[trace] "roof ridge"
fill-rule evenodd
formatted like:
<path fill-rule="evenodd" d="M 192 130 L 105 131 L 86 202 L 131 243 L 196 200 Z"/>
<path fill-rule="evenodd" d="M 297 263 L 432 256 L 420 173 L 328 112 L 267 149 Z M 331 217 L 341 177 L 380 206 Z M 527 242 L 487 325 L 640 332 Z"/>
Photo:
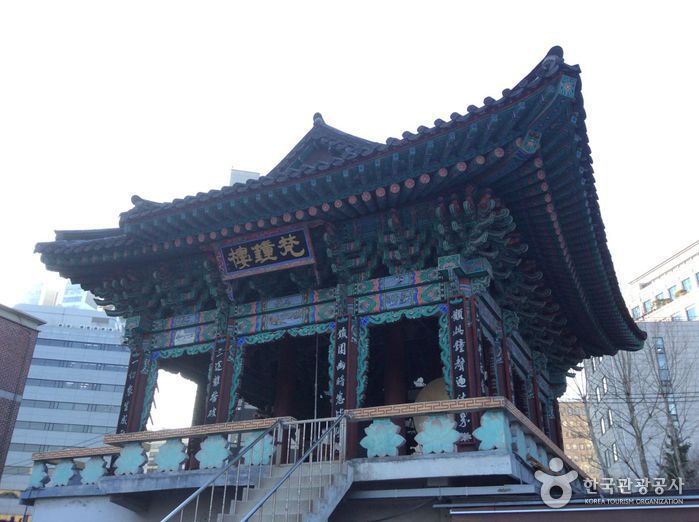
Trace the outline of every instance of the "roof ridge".
<path fill-rule="evenodd" d="M 481 107 L 469 104 L 465 114 L 452 113 L 448 122 L 440 118 L 436 119 L 433 127 L 419 126 L 416 134 L 409 131 L 403 132 L 402 139 L 388 137 L 385 144 L 370 141 L 339 130 L 327 124 L 320 112 L 313 115 L 313 126 L 267 175 L 240 183 L 211 190 L 207 193 L 214 198 L 270 186 L 302 175 L 309 176 L 332 167 L 340 167 L 360 156 L 365 157 L 375 153 L 382 153 L 437 133 L 442 133 L 456 125 L 471 121 L 503 106 L 511 104 L 531 91 L 541 86 L 542 81 L 548 80 L 563 69 L 569 72 L 580 73 L 579 67 L 565 64 L 561 46 L 553 46 L 544 57 L 513 89 L 503 89 L 501 98 L 497 100 L 490 97 L 485 98 Z M 314 135 L 324 132 L 367 145 L 366 149 L 360 151 L 355 143 L 346 154 L 331 161 L 320 161 L 312 166 L 301 164 L 291 168 L 292 159 Z M 187 196 L 149 208 L 143 205 L 140 209 L 133 208 L 121 214 L 121 224 L 124 219 L 137 218 L 169 209 L 174 205 L 184 205 L 197 204 L 197 196 Z"/>

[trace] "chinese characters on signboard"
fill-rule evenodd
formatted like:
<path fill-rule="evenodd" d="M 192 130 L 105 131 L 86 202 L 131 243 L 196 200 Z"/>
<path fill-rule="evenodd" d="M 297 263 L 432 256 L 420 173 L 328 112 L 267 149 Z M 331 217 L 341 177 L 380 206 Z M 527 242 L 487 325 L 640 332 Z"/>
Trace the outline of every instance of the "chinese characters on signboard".
<path fill-rule="evenodd" d="M 468 397 L 467 364 L 466 329 L 466 323 L 464 317 L 464 302 L 462 298 L 451 300 L 449 306 L 449 324 L 450 330 L 452 383 L 455 399 L 464 399 Z M 469 415 L 462 412 L 456 417 L 457 425 L 456 429 L 461 433 L 466 434 L 471 432 L 471 420 Z"/>
<path fill-rule="evenodd" d="M 121 408 L 116 433 L 123 433 L 127 431 L 128 427 L 128 414 L 131 402 L 133 400 L 138 371 L 139 363 L 142 356 L 141 352 L 132 351 L 128 366 L 128 369 Z"/>
<path fill-rule="evenodd" d="M 224 338 L 217 341 L 212 357 L 212 364 L 209 389 L 209 393 L 207 399 L 205 423 L 215 423 L 217 418 L 217 411 L 221 387 L 221 381 L 223 372 L 224 362 L 226 351 L 226 343 Z"/>
<path fill-rule="evenodd" d="M 335 415 L 342 415 L 346 407 L 347 360 L 348 343 L 348 329 L 349 323 L 346 317 L 338 320 L 337 325 L 335 346 L 336 350 L 334 363 L 333 400 Z"/>
<path fill-rule="evenodd" d="M 306 229 L 294 230 L 235 243 L 224 244 L 218 248 L 217 255 L 225 279 L 232 279 L 256 274 L 262 272 L 296 267 L 314 262 L 310 239 Z"/>

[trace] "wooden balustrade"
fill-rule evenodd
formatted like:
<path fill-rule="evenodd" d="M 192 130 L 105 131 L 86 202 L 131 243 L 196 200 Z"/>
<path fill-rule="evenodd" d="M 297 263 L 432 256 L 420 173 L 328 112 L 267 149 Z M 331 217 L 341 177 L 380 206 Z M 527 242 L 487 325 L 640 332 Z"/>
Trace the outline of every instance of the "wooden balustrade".
<path fill-rule="evenodd" d="M 477 450 L 503 449 L 518 455 L 525 464 L 546 469 L 551 458 L 559 457 L 568 468 L 576 471 L 583 480 L 588 476 L 528 418 L 505 397 L 478 397 L 465 399 L 412 403 L 346 410 L 347 423 L 371 422 L 361 443 L 369 456 L 398 455 L 397 448 L 406 442 L 390 419 L 413 417 L 429 420 L 418 425 L 417 451 L 424 453 L 454 452 L 459 435 L 454 418 L 463 413 L 480 413 L 480 426 L 470 435 L 478 441 Z M 315 421 L 298 421 L 290 417 L 282 417 L 196 426 L 188 428 L 115 434 L 103 437 L 107 446 L 38 453 L 33 454 L 34 465 L 31 482 L 32 487 L 57 486 L 72 484 L 93 484 L 105 474 L 126 475 L 143 473 L 148 459 L 146 451 L 149 443 L 163 441 L 153 459 L 155 465 L 147 472 L 181 471 L 189 456 L 182 439 L 200 438 L 202 443 L 195 456 L 200 469 L 221 467 L 259 432 L 267 430 L 280 420 L 285 431 L 304 429 L 302 425 Z M 103 457 L 118 457 L 112 463 L 105 461 Z M 290 438 L 286 443 L 288 447 L 280 451 L 287 451 L 291 444 Z M 49 474 L 48 465 L 54 466 L 53 473 Z"/>

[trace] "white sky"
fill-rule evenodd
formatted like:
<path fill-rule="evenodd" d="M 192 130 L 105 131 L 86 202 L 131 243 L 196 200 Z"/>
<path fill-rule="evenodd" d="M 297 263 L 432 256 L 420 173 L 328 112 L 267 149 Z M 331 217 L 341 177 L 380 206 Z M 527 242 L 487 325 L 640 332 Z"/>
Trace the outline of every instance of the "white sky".
<path fill-rule="evenodd" d="M 696 13 L 689 12 L 690 2 L 655 2 L 653 9 L 641 3 L 483 2 L 281 2 L 63 2 L 9 1 L 0 3 L 0 174 L 3 185 L 0 208 L 4 257 L 0 266 L 0 303 L 15 304 L 43 272 L 33 243 L 53 239 L 53 230 L 116 227 L 119 213 L 129 208 L 132 193 L 159 202 L 225 185 L 231 166 L 266 173 L 311 126 L 313 112 L 320 111 L 331 126 L 377 141 L 443 118 L 515 85 L 556 43 L 564 47 L 567 62 L 580 64 L 600 201 L 615 264 L 623 282 L 696 238 L 698 177 L 692 158 L 697 146 L 696 124 L 699 120 Z"/>

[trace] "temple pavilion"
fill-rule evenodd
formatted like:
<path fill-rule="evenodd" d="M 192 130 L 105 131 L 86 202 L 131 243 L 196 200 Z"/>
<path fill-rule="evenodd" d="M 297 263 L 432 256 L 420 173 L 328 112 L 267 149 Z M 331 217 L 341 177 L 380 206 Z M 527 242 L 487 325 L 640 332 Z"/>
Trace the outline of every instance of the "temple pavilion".
<path fill-rule="evenodd" d="M 149 439 L 144 436 L 160 369 L 179 373 L 199 385 L 191 424 L 203 434 L 215 434 L 214 427 L 276 420 L 351 419 L 341 438 L 347 459 L 427 457 L 433 441 L 427 427 L 433 420 L 455 455 L 474 455 L 491 437 L 503 437 L 507 452 L 518 455 L 530 471 L 545 466 L 562 445 L 557 399 L 565 390 L 567 376 L 583 359 L 641 348 L 644 338 L 624 306 L 611 260 L 597 196 L 586 129 L 579 67 L 564 63 L 562 50 L 556 46 L 512 89 L 444 119 L 380 144 L 337 130 L 315 113 L 310 130 L 270 172 L 260 178 L 164 203 L 132 197 L 133 207 L 120 214 L 118 228 L 56 232 L 55 241 L 36 245 L 45 266 L 92 292 L 111 315 L 124 317 L 131 356 L 116 435 L 104 438 L 111 446 Z M 189 431 L 188 447 L 174 471 L 206 467 L 191 456 L 203 446 Z M 508 425 L 494 436 L 495 407 L 507 410 Z M 288 443 L 274 442 L 287 456 L 262 462 L 290 465 Z M 463 479 L 463 472 L 441 474 L 454 484 Z M 389 424 L 391 436 L 371 437 Z M 304 434 L 309 446 L 323 432 Z M 38 456 L 37 462 L 59 461 L 57 456 Z"/>

